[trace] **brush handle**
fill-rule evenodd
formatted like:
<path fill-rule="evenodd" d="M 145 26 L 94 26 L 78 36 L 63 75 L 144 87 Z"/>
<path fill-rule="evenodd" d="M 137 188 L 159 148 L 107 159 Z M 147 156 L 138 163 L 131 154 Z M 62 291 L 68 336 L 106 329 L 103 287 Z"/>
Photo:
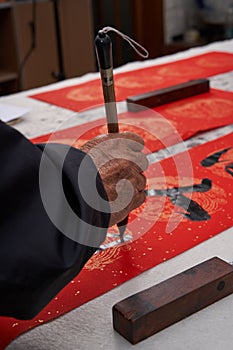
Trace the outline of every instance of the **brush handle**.
<path fill-rule="evenodd" d="M 105 105 L 106 117 L 107 121 L 108 133 L 118 133 L 119 131 L 116 103 L 115 93 L 113 71 L 112 46 L 111 38 L 105 33 L 100 30 L 95 40 L 95 45 L 98 63 L 101 76 L 102 87 L 103 91 Z M 126 218 L 117 224 L 119 230 L 121 241 L 123 241 L 123 237 L 128 221 L 128 215 Z"/>

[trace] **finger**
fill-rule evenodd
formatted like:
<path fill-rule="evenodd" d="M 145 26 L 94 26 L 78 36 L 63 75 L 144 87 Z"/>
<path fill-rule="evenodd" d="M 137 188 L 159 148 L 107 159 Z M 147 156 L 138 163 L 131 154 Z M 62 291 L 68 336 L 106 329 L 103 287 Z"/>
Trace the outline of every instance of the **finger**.
<path fill-rule="evenodd" d="M 148 167 L 149 163 L 147 158 L 145 154 L 144 153 L 139 151 L 135 151 L 129 148 L 129 143 L 125 144 L 127 145 L 121 144 L 120 147 L 115 149 L 111 151 L 111 157 L 116 159 L 117 160 L 125 160 L 126 162 L 130 161 L 133 163 L 129 165 L 131 166 L 133 165 L 137 166 L 140 171 L 145 171 Z M 127 168 L 127 163 L 125 163 L 124 167 L 126 166 Z"/>
<path fill-rule="evenodd" d="M 143 141 L 142 137 L 135 133 L 124 131 L 125 132 L 114 133 L 99 135 L 99 136 L 95 138 L 100 140 L 104 139 L 115 138 L 128 139 L 136 142 L 144 146 L 144 139 Z"/>
<path fill-rule="evenodd" d="M 132 169 L 133 163 L 132 164 L 128 161 L 124 159 L 114 159 L 105 163 L 99 170 L 100 175 L 103 180 L 107 182 L 115 182 L 115 183 L 121 179 L 126 178 L 128 178 L 132 176 L 132 170 L 130 170 L 129 172 L 130 167 Z"/>
<path fill-rule="evenodd" d="M 137 192 L 133 198 L 130 204 L 125 209 L 118 212 L 111 213 L 110 226 L 117 223 L 122 221 L 130 212 L 138 207 L 143 204 L 146 199 L 146 195 L 145 192 Z"/>
<path fill-rule="evenodd" d="M 139 192 L 134 196 L 132 202 L 131 200 L 130 208 L 129 212 L 130 212 L 135 209 L 142 205 L 145 201 L 146 199 L 146 195 L 144 191 L 140 191 L 142 192 Z"/>
<path fill-rule="evenodd" d="M 131 211 L 132 202 L 133 204 L 136 200 L 136 204 L 137 206 L 137 195 L 141 196 L 140 192 L 144 192 L 146 185 L 146 177 L 142 174 L 137 174 L 137 176 L 135 176 L 129 179 L 127 179 L 128 183 L 120 181 L 122 182 L 116 181 L 118 182 L 112 182 L 111 179 L 110 180 L 105 182 L 105 189 L 106 187 L 108 192 L 109 198 L 109 200 L 114 201 L 120 195 L 126 202 L 130 203 L 129 207 Z M 129 182 L 131 185 L 131 189 L 133 189 L 129 191 Z M 143 198 L 145 197 L 143 194 Z"/>
<path fill-rule="evenodd" d="M 123 132 L 118 134 L 122 137 L 120 138 L 125 138 L 130 141 L 132 141 L 133 142 L 129 142 L 129 148 L 135 151 L 141 151 L 143 149 L 144 145 L 144 140 L 137 134 L 130 132 Z"/>
<path fill-rule="evenodd" d="M 139 190 L 141 190 L 141 186 L 145 185 L 146 179 L 142 172 L 146 167 L 147 163 L 147 158 L 144 165 L 141 161 L 140 167 L 139 165 L 133 162 L 123 159 L 115 159 L 117 160 L 112 160 L 103 165 L 99 170 L 99 173 L 104 183 L 109 184 L 116 184 L 119 180 L 124 179 L 130 180 L 131 182 L 134 178 L 134 183 L 136 184 L 138 182 L 143 184 L 139 186 Z"/>
<path fill-rule="evenodd" d="M 129 167 L 133 167 L 137 172 L 141 172 L 146 170 L 148 167 L 149 163 L 147 158 L 145 154 L 141 152 L 137 152 L 129 151 L 127 154 L 126 162 L 127 162 L 128 162 L 128 166 L 125 162 L 125 166 Z"/>
<path fill-rule="evenodd" d="M 144 190 L 146 186 L 146 182 L 147 182 L 146 178 L 143 174 L 139 173 L 141 174 L 137 174 L 137 176 L 135 176 L 131 179 L 130 180 L 133 186 L 137 191 L 138 192 L 144 191 Z"/>
<path fill-rule="evenodd" d="M 116 133 L 106 134 L 100 135 L 89 141 L 82 146 L 81 149 L 88 148 L 92 148 L 96 146 L 96 145 L 105 141 L 113 140 L 117 139 L 125 144 L 128 144 L 127 140 L 129 143 L 128 147 L 133 150 L 138 151 L 142 150 L 144 146 L 144 140 L 138 135 L 134 133 L 130 132 L 122 132 L 120 133 Z"/>

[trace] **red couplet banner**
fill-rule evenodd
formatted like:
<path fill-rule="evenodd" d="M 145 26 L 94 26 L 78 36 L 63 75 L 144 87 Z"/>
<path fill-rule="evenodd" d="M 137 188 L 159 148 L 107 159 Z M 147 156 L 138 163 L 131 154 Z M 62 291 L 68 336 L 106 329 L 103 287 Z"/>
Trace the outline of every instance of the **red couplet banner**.
<path fill-rule="evenodd" d="M 129 131 L 136 132 L 144 139 L 147 152 L 153 152 L 162 148 L 165 148 L 180 142 L 200 132 L 231 124 L 233 112 L 233 93 L 214 89 L 211 89 L 210 92 L 202 94 L 171 103 L 152 109 L 146 109 L 137 113 L 129 112 L 119 114 L 119 127 L 120 131 Z M 43 135 L 32 140 L 36 143 L 51 142 L 57 142 L 71 145 L 75 147 L 79 147 L 86 142 L 95 136 L 107 133 L 106 121 L 105 117 L 97 120 L 79 125 L 69 128 L 55 131 L 53 134 Z"/>
<path fill-rule="evenodd" d="M 211 52 L 189 58 L 165 64 L 157 65 L 128 72 L 116 74 L 114 78 L 115 82 L 116 98 L 118 102 L 124 100 L 128 97 L 179 84 L 195 79 L 206 78 L 218 74 L 233 70 L 233 54 L 221 52 Z M 96 79 L 88 82 L 51 91 L 32 95 L 31 97 L 39 100 L 78 112 L 88 108 L 92 108 L 103 103 L 103 97 L 100 79 Z"/>
<path fill-rule="evenodd" d="M 106 240 L 102 247 L 87 263 L 81 273 L 62 290 L 43 310 L 38 316 L 29 321 L 20 321 L 12 318 L 0 317 L 0 350 L 4 349 L 16 336 L 35 327 L 51 320 L 122 284 L 126 281 L 155 266 L 179 254 L 220 233 L 224 230 L 232 226 L 233 220 L 232 192 L 233 176 L 233 133 L 216 140 L 194 148 L 157 163 L 151 164 L 146 173 L 148 179 L 147 200 L 142 206 L 131 213 L 127 230 L 125 234 L 125 243 L 120 245 L 117 227 L 112 227 L 109 231 Z"/>

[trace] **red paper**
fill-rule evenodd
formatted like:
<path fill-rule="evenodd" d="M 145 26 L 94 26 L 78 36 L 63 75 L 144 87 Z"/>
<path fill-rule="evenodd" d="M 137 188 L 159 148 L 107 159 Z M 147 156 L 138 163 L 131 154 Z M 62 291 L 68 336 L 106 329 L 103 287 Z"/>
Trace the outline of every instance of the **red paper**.
<path fill-rule="evenodd" d="M 233 55 L 229 53 L 217 52 L 211 52 L 190 58 L 169 63 L 124 73 L 115 74 L 115 88 L 117 101 L 125 100 L 127 97 L 155 90 L 175 85 L 194 79 L 204 78 L 229 71 L 233 69 Z M 32 95 L 33 98 L 75 111 L 80 111 L 87 108 L 92 108 L 103 103 L 103 97 L 100 78 L 86 83 L 38 94 Z"/>
<path fill-rule="evenodd" d="M 207 93 L 184 99 L 180 101 L 164 105 L 155 109 L 137 113 L 128 112 L 119 115 L 120 127 L 120 131 L 130 131 L 138 133 L 144 139 L 147 152 L 152 152 L 178 143 L 194 135 L 199 132 L 227 125 L 232 123 L 233 107 L 233 93 L 211 89 L 211 91 Z M 106 122 L 105 118 L 100 119 L 50 134 L 35 138 L 33 142 L 57 142 L 71 145 L 78 147 L 95 136 L 107 133 Z"/>
<path fill-rule="evenodd" d="M 53 319 L 118 286 L 148 269 L 181 253 L 214 236 L 232 226 L 233 218 L 232 194 L 233 168 L 233 133 L 219 139 L 194 148 L 156 164 L 152 164 L 147 171 L 148 187 L 157 191 L 156 196 L 149 196 L 145 204 L 130 214 L 128 229 L 125 238 L 133 235 L 135 240 L 124 245 L 116 245 L 112 248 L 108 248 L 97 254 L 88 262 L 80 274 L 63 289 L 37 317 L 30 321 L 18 321 L 11 318 L 0 318 L 0 346 L 1 350 L 18 335 L 36 326 Z M 191 213 L 182 207 L 182 197 L 191 198 L 199 209 L 195 213 Z M 211 187 L 203 192 L 197 191 L 189 192 L 190 186 L 202 184 L 203 180 L 212 183 Z M 109 236 L 106 243 L 116 240 L 117 230 L 114 226 L 109 231 Z M 179 203 L 173 204 L 174 192 L 179 186 Z M 169 189 L 170 197 L 163 194 Z M 209 219 L 199 219 L 203 214 Z M 192 215 L 192 220 L 188 217 Z"/>

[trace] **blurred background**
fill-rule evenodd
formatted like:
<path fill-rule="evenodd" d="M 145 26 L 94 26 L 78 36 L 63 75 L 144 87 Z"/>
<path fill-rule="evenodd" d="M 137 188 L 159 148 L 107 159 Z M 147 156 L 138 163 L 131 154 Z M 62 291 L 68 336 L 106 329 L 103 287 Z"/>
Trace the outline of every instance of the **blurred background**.
<path fill-rule="evenodd" d="M 99 29 L 109 25 L 114 27 L 130 36 L 146 47 L 150 54 L 149 59 L 181 51 L 196 46 L 204 45 L 216 41 L 225 40 L 233 37 L 233 0 L 0 0 L 0 96 L 48 84 L 69 78 L 80 76 L 86 73 L 98 71 L 94 47 L 94 39 Z M 128 44 L 114 34 L 110 33 L 113 43 L 114 68 L 120 66 L 128 62 L 141 59 Z"/>

